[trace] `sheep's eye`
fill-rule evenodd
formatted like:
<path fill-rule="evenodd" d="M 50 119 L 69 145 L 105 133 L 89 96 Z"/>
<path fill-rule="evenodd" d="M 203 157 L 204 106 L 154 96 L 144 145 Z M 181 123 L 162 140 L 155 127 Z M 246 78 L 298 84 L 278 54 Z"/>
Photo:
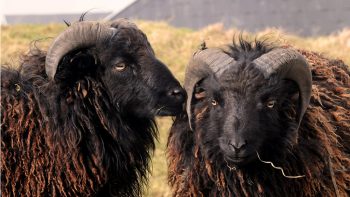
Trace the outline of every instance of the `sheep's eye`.
<path fill-rule="evenodd" d="M 126 66 L 126 64 L 124 63 L 120 63 L 115 66 L 115 70 L 120 72 L 124 70 L 125 70 Z"/>
<path fill-rule="evenodd" d="M 275 100 L 271 100 L 266 103 L 266 107 L 270 108 L 271 109 L 275 106 L 276 102 Z"/>
<path fill-rule="evenodd" d="M 212 105 L 215 106 L 219 103 L 214 99 L 212 99 L 211 102 Z"/>

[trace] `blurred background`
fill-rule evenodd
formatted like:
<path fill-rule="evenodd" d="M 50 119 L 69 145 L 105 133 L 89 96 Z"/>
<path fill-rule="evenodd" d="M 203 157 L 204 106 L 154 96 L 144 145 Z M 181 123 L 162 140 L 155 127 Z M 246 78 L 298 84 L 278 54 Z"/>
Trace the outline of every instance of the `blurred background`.
<path fill-rule="evenodd" d="M 63 20 L 70 22 L 78 21 L 82 13 L 88 12 L 85 17 L 86 20 L 111 20 L 122 17 L 131 19 L 145 32 L 159 59 L 166 63 L 177 78 L 183 83 L 185 67 L 190 57 L 204 39 L 209 47 L 211 47 L 232 42 L 232 38 L 242 33 L 248 39 L 263 39 L 281 45 L 291 45 L 297 48 L 318 52 L 329 58 L 343 60 L 346 64 L 350 65 L 350 0 L 344 0 L 207 0 L 98 0 L 58 0 L 54 1 L 44 0 L 1 0 L 0 8 L 1 26 L 1 65 L 7 65 L 18 66 L 20 56 L 28 50 L 34 40 L 38 40 L 37 45 L 45 51 L 52 39 L 66 28 Z M 167 140 L 168 132 L 172 122 L 172 118 L 162 118 L 157 120 L 159 127 L 159 137 L 153 157 L 149 184 L 145 189 L 145 196 L 170 196 L 171 192 L 167 184 L 167 166 L 165 149 Z"/>
<path fill-rule="evenodd" d="M 2 24 L 18 24 L 22 23 L 41 24 L 46 24 L 56 22 L 60 22 L 64 19 L 68 21 L 73 21 L 77 19 L 82 12 L 89 11 L 87 19 L 92 20 L 109 20 L 122 17 L 134 19 L 138 19 L 156 21 L 165 21 L 174 26 L 194 29 L 198 29 L 214 23 L 223 23 L 226 28 L 234 27 L 244 30 L 254 32 L 262 30 L 268 27 L 274 27 L 283 29 L 290 33 L 306 36 L 326 35 L 350 26 L 350 0 L 310 0 L 306 1 L 302 0 L 122 0 L 116 1 L 102 0 L 98 1 L 68 0 L 53 1 L 41 0 L 23 1 L 25 0 L 3 0 L 2 6 L 3 12 L 1 18 Z"/>

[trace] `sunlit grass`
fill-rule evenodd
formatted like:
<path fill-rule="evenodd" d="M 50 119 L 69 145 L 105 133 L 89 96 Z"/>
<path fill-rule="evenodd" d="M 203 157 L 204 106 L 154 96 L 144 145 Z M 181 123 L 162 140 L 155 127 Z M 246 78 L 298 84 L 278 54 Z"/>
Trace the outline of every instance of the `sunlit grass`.
<path fill-rule="evenodd" d="M 225 30 L 221 24 L 212 25 L 199 31 L 195 31 L 183 28 L 174 28 L 165 23 L 159 22 L 158 23 L 152 22 L 137 21 L 139 28 L 145 32 L 157 55 L 170 69 L 179 80 L 183 83 L 185 68 L 188 61 L 195 50 L 197 50 L 204 39 L 209 47 L 230 43 L 234 35 L 239 36 L 242 32 L 236 29 Z M 28 50 L 33 40 L 39 40 L 35 43 L 43 49 L 47 48 L 53 37 L 57 36 L 65 28 L 65 24 L 51 24 L 49 25 L 18 25 L 1 27 L 1 64 L 9 64 L 14 66 L 18 65 L 18 59 L 20 55 Z M 328 57 L 342 59 L 349 65 L 350 63 L 350 29 L 339 32 L 333 35 L 316 37 L 303 38 L 285 33 L 281 30 L 275 29 L 267 29 L 255 34 L 243 32 L 246 37 L 253 39 L 256 37 L 262 39 L 267 39 L 271 42 L 279 44 L 286 44 L 301 48 L 318 52 L 323 54 Z M 167 184 L 167 165 L 165 153 L 165 149 L 168 133 L 172 122 L 171 118 L 160 118 L 158 121 L 160 135 L 153 158 L 152 173 L 150 177 L 149 185 L 145 188 L 146 192 L 146 196 L 158 197 L 165 196 L 170 196 L 170 190 Z"/>

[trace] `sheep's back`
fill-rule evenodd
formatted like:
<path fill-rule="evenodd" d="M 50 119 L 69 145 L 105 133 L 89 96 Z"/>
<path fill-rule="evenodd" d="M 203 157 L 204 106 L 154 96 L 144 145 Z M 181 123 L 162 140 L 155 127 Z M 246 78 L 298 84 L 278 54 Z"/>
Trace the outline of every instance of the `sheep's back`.
<path fill-rule="evenodd" d="M 319 145 L 324 151 L 324 159 L 328 166 L 328 170 L 332 179 L 333 185 L 322 185 L 322 182 L 317 183 L 325 189 L 324 193 L 332 193 L 336 189 L 332 186 L 337 184 L 337 191 L 339 196 L 346 196 L 350 185 L 350 176 L 349 172 L 350 160 L 350 77 L 350 71 L 349 66 L 344 64 L 342 60 L 334 60 L 328 59 L 317 53 L 299 50 L 306 58 L 311 68 L 313 81 L 312 90 L 312 95 L 308 109 L 301 124 L 299 140 L 317 139 L 320 141 Z M 319 167 L 316 163 L 314 168 Z"/>
<path fill-rule="evenodd" d="M 312 88 L 312 95 L 309 108 L 306 115 L 308 119 L 312 118 L 316 125 L 316 130 L 327 130 L 328 137 L 335 138 L 334 141 L 340 143 L 343 147 L 339 147 L 347 153 L 350 154 L 350 83 L 350 69 L 348 65 L 344 64 L 344 62 L 340 60 L 334 60 L 328 59 L 316 53 L 299 50 L 307 59 L 312 70 L 313 85 Z"/>

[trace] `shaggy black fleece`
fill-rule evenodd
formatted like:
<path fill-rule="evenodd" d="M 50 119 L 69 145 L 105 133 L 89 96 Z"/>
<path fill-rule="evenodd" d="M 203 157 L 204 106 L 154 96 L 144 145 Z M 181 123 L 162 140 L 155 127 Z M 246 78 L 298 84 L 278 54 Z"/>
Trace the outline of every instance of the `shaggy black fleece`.
<path fill-rule="evenodd" d="M 310 196 L 335 196 L 344 197 L 350 194 L 350 175 L 349 171 L 350 161 L 350 134 L 349 130 L 350 104 L 348 95 L 350 91 L 350 73 L 348 68 L 342 61 L 330 60 L 315 53 L 300 50 L 310 64 L 313 77 L 313 85 L 311 101 L 298 131 L 295 131 L 296 123 L 291 117 L 295 114 L 293 104 L 288 95 L 295 87 L 287 82 L 277 82 L 274 78 L 266 79 L 253 68 L 249 66 L 251 61 L 270 50 L 268 45 L 260 42 L 251 43 L 242 40 L 232 45 L 230 55 L 235 58 L 240 68 L 222 75 L 218 84 L 205 78 L 198 87 L 204 86 L 207 90 L 204 99 L 193 102 L 193 130 L 190 129 L 187 116 L 185 111 L 177 117 L 171 129 L 167 147 L 169 166 L 169 182 L 172 188 L 173 196 L 220 196 L 224 197 L 233 196 L 288 196 L 293 197 Z M 220 122 L 226 114 L 224 108 L 232 105 L 228 102 L 228 98 L 245 108 L 240 108 L 246 112 L 250 110 L 252 114 L 240 114 L 242 118 L 252 117 L 247 123 L 254 133 L 248 139 L 260 141 L 261 145 L 257 149 L 262 160 L 272 161 L 275 166 L 282 167 L 286 175 L 299 175 L 304 176 L 296 179 L 284 177 L 281 171 L 273 168 L 270 164 L 263 163 L 256 158 L 248 163 L 237 166 L 225 159 L 223 150 L 219 147 L 219 139 L 223 135 L 222 130 L 223 124 Z M 272 91 L 277 100 L 275 112 L 261 111 L 256 112 L 247 103 L 258 96 L 253 94 L 267 90 Z M 236 94 L 228 96 L 222 93 L 229 88 L 234 89 Z"/>

